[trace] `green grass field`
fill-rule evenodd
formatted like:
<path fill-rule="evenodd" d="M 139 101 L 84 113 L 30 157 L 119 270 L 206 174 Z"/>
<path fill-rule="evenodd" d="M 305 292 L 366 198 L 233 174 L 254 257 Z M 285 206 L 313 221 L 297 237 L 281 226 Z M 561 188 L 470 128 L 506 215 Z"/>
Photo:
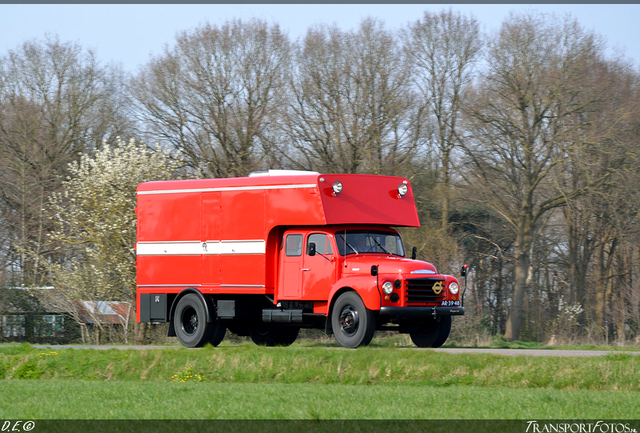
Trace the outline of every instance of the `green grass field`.
<path fill-rule="evenodd" d="M 265 348 L 243 343 L 199 350 L 178 349 L 148 350 L 40 350 L 27 345 L 0 348 L 0 418 L 74 419 L 484 419 L 640 419 L 640 356 L 615 354 L 595 358 L 510 357 L 490 355 L 455 355 L 423 350 L 371 347 L 354 350 L 296 345 L 286 348 Z"/>
<path fill-rule="evenodd" d="M 200 382 L 196 383 L 135 382 L 127 381 L 105 382 L 74 380 L 17 380 L 3 382 L 0 394 L 0 418 L 30 419 L 294 419 L 574 419 L 583 417 L 603 419 L 640 419 L 639 394 L 634 392 L 539 389 L 518 389 L 499 387 L 458 386 L 442 387 L 402 385 L 349 385 L 297 383 L 293 384 L 225 383 Z"/>

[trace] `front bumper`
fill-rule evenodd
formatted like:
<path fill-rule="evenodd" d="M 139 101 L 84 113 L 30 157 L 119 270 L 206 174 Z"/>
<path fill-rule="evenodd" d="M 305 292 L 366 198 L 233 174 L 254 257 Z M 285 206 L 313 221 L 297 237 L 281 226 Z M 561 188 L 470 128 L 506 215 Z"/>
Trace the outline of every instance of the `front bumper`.
<path fill-rule="evenodd" d="M 465 311 L 464 307 L 440 307 L 435 306 L 431 307 L 380 307 L 380 314 L 381 316 L 427 317 L 429 316 L 434 317 L 443 316 L 464 315 Z"/>

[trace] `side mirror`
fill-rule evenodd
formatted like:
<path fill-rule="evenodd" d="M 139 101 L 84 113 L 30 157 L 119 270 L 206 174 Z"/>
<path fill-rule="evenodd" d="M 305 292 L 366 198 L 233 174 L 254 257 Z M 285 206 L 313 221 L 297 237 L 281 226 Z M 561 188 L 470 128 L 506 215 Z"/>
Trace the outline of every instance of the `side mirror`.
<path fill-rule="evenodd" d="M 412 253 L 411 258 L 413 260 L 415 260 L 417 256 L 417 248 L 415 245 L 412 249 Z"/>
<path fill-rule="evenodd" d="M 315 256 L 316 254 L 316 244 L 312 242 L 311 241 L 308 245 L 308 252 L 307 252 L 309 256 Z"/>
<path fill-rule="evenodd" d="M 460 298 L 461 300 L 461 306 L 464 306 L 464 298 L 466 291 L 467 287 L 467 283 L 468 265 L 464 264 L 461 269 L 461 274 L 464 278 L 464 282 L 465 282 L 463 291 Z"/>

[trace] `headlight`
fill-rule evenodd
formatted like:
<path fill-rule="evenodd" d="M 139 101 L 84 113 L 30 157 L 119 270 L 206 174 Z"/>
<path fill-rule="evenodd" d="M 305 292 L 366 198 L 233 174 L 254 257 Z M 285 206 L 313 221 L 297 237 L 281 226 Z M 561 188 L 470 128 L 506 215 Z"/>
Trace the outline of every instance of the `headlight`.
<path fill-rule="evenodd" d="M 332 188 L 335 195 L 339 194 L 342 191 L 343 187 L 342 183 L 338 181 L 337 181 L 333 183 Z"/>
<path fill-rule="evenodd" d="M 393 291 L 393 284 L 390 282 L 386 282 L 382 285 L 383 291 L 386 294 L 391 294 Z"/>
<path fill-rule="evenodd" d="M 454 282 L 449 285 L 449 292 L 454 295 L 458 293 L 459 289 L 459 285 L 456 283 Z"/>
<path fill-rule="evenodd" d="M 399 185 L 398 190 L 398 192 L 401 197 L 405 195 L 408 191 L 408 187 L 407 184 L 403 183 L 404 184 Z"/>

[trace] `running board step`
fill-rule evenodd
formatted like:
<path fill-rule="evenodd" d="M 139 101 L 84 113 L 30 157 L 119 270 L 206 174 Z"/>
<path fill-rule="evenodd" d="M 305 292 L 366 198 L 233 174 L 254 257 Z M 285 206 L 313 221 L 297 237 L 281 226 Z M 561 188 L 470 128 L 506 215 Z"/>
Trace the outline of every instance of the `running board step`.
<path fill-rule="evenodd" d="M 303 309 L 289 309 L 285 310 L 273 309 L 264 309 L 262 312 L 262 318 L 263 322 L 295 323 L 300 323 L 307 322 L 311 323 L 326 319 L 326 315 L 319 313 L 303 313 Z"/>
<path fill-rule="evenodd" d="M 264 309 L 262 312 L 262 318 L 263 322 L 293 323 L 303 323 L 303 309 L 288 310 Z"/>

